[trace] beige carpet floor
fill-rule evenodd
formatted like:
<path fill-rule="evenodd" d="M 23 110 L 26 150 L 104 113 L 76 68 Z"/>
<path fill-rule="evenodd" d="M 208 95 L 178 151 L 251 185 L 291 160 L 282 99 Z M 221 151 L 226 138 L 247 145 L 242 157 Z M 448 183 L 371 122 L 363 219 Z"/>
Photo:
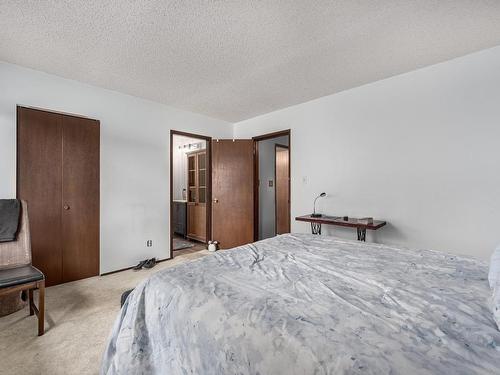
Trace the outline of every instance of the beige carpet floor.
<path fill-rule="evenodd" d="M 37 336 L 37 321 L 35 316 L 30 317 L 28 308 L 4 317 L 0 318 L 0 374 L 48 374 L 52 375 L 89 374 L 98 374 L 104 348 L 114 322 L 120 309 L 120 296 L 125 290 L 130 289 L 155 272 L 191 260 L 210 254 L 207 250 L 187 249 L 174 252 L 175 259 L 159 263 L 153 269 L 136 271 L 129 270 L 105 276 L 95 277 L 46 288 L 46 334 L 40 337 Z"/>

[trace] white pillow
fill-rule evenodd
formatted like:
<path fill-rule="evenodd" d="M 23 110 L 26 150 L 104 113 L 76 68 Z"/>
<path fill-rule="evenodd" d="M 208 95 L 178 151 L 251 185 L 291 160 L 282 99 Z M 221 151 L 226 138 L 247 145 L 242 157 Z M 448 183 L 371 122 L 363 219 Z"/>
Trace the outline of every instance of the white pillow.
<path fill-rule="evenodd" d="M 500 244 L 495 250 L 491 257 L 488 278 L 489 284 L 493 291 L 493 295 L 491 300 L 493 316 L 499 330 L 500 330 Z"/>

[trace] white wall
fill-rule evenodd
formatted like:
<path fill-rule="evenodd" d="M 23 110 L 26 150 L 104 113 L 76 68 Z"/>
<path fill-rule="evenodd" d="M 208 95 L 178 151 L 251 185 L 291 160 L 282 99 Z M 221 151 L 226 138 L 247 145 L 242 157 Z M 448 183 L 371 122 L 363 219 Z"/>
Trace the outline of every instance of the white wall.
<path fill-rule="evenodd" d="M 259 239 L 269 238 L 275 236 L 275 178 L 275 144 L 288 145 L 288 136 L 279 137 L 263 140 L 258 143 L 259 169 L 259 178 L 260 182 L 259 187 Z M 273 181 L 273 186 L 269 187 L 269 180 Z"/>
<path fill-rule="evenodd" d="M 312 212 L 313 197 L 325 190 L 330 196 L 318 202 L 320 212 L 353 216 L 372 216 L 389 221 L 389 225 L 367 239 L 383 243 L 435 249 L 476 256 L 487 260 L 495 245 L 500 241 L 500 46 L 457 59 L 244 121 L 235 125 L 235 138 L 243 138 L 291 128 L 291 195 L 292 217 Z M 353 231 L 328 228 L 325 232 L 349 238 L 356 237 Z M 309 232 L 308 224 L 292 221 L 292 231 Z"/>
<path fill-rule="evenodd" d="M 169 130 L 174 129 L 223 138 L 232 138 L 232 126 L 228 123 L 126 95 L 68 80 L 17 66 L 0 62 L 0 198 L 15 198 L 15 173 L 16 105 L 31 106 L 81 115 L 99 119 L 101 124 L 101 272 L 106 272 L 134 265 L 138 260 L 150 257 L 167 258 L 169 254 Z M 153 247 L 147 249 L 144 242 L 148 239 L 153 239 Z"/>

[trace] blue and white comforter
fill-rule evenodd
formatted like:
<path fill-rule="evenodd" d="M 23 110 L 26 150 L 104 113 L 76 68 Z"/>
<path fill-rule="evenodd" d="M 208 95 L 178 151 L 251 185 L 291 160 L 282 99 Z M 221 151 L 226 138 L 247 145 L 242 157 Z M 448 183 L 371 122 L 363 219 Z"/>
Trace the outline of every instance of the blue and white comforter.
<path fill-rule="evenodd" d="M 102 374 L 288 374 L 500 374 L 500 336 L 488 306 L 489 291 L 486 264 L 475 259 L 459 257 L 437 252 L 408 250 L 380 245 L 341 240 L 333 237 L 305 235 L 283 235 L 275 238 L 224 251 L 159 272 L 138 286 L 127 300 L 115 324 L 102 364 Z"/>

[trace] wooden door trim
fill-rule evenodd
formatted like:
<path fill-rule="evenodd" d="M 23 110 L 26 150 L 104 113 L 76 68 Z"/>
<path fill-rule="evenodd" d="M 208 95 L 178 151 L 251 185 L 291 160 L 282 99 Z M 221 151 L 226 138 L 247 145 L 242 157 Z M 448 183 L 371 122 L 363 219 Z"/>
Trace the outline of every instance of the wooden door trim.
<path fill-rule="evenodd" d="M 170 210 L 169 208 L 170 215 L 169 219 L 170 221 L 170 252 L 169 256 L 166 260 L 173 258 L 173 235 L 174 231 L 173 220 L 173 139 L 174 135 L 189 137 L 206 141 L 206 160 L 207 166 L 206 207 L 206 243 L 212 239 L 211 227 L 212 227 L 211 217 L 212 201 L 212 160 L 211 149 L 212 137 L 170 129 L 170 160 L 169 164 L 170 172 Z"/>
<path fill-rule="evenodd" d="M 31 109 L 31 108 L 18 105 L 16 107 L 16 198 L 19 199 L 19 185 L 20 165 L 19 161 L 20 157 L 20 142 L 19 138 L 20 116 L 20 110 L 24 108 L 26 108 Z"/>
<path fill-rule="evenodd" d="M 287 130 L 278 131 L 261 135 L 253 137 L 252 136 L 252 140 L 256 141 L 260 141 L 270 139 L 279 137 L 284 136 L 290 136 L 291 130 L 289 129 Z"/>
<path fill-rule="evenodd" d="M 279 137 L 284 136 L 288 136 L 289 162 L 289 182 L 288 180 L 290 198 L 288 206 L 289 212 L 291 213 L 291 129 L 286 130 L 278 131 L 257 136 L 253 137 L 252 138 L 254 146 L 254 241 L 259 241 L 259 164 L 258 160 L 259 160 L 258 142 L 265 140 Z M 290 220 L 292 219 L 290 214 Z M 276 221 L 276 214 L 275 219 Z M 290 225 L 291 228 L 291 222 Z"/>

